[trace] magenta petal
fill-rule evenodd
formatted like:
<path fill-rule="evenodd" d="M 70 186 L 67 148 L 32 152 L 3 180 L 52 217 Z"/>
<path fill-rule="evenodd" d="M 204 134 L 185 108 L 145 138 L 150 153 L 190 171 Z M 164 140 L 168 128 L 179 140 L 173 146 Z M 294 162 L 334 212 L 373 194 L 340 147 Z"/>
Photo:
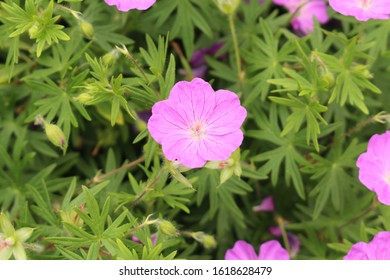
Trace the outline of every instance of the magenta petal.
<path fill-rule="evenodd" d="M 367 152 L 360 155 L 356 163 L 356 164 L 359 169 L 359 179 L 363 185 L 367 187 L 370 190 L 376 192 L 379 201 L 384 204 L 390 205 L 390 130 L 385 133 L 380 135 L 377 134 L 372 136 L 368 143 Z"/>
<path fill-rule="evenodd" d="M 241 130 L 235 131 L 235 132 L 223 135 L 208 135 L 206 139 L 200 142 L 199 146 L 200 150 L 199 152 L 200 156 L 205 159 L 210 161 L 225 160 L 229 158 L 233 151 L 235 151 L 241 144 L 243 140 L 243 134 Z"/>
<path fill-rule="evenodd" d="M 240 241 L 237 241 L 232 249 L 227 250 L 225 256 L 225 260 L 256 260 L 257 256 L 255 251 L 253 247 L 248 243 L 242 240 L 238 240 Z"/>
<path fill-rule="evenodd" d="M 271 241 L 266 242 L 261 245 L 258 259 L 263 260 L 289 260 L 290 258 L 288 252 L 281 246 L 279 242 L 275 240 L 271 240 Z"/>
<path fill-rule="evenodd" d="M 271 196 L 266 196 L 268 197 L 264 198 L 260 204 L 254 207 L 253 206 L 253 211 L 258 212 L 271 212 L 275 211 L 274 203 L 273 201 L 273 197 Z"/>
<path fill-rule="evenodd" d="M 175 84 L 170 93 L 169 99 L 172 105 L 176 106 L 181 105 L 188 113 L 189 118 L 192 120 L 201 120 L 205 119 L 208 114 L 214 109 L 215 105 L 215 93 L 211 86 L 206 82 L 199 78 L 195 78 L 190 82 L 182 81 Z"/>
<path fill-rule="evenodd" d="M 364 3 L 360 0 L 351 0 L 347 1 L 341 0 L 329 0 L 329 4 L 333 9 L 341 14 L 348 16 L 354 16 L 357 20 L 362 21 L 366 21 L 370 19 L 379 19 L 383 20 L 389 18 L 390 10 L 389 0 L 371 0 L 370 2 Z"/>
<path fill-rule="evenodd" d="M 353 245 L 348 253 L 344 258 L 344 260 L 368 260 L 368 257 L 366 252 L 367 250 L 368 244 L 363 242 L 360 242 Z"/>
<path fill-rule="evenodd" d="M 348 253 L 344 258 L 344 260 L 390 260 L 390 232 L 378 232 L 371 242 L 367 243 L 359 242 L 353 245 Z"/>
<path fill-rule="evenodd" d="M 116 5 L 119 11 L 127 12 L 128 11 L 132 9 L 143 10 L 149 9 L 154 3 L 155 5 L 156 0 L 105 0 L 106 3 L 111 6 Z"/>
<path fill-rule="evenodd" d="M 390 232 L 379 232 L 370 243 L 371 247 L 371 249 L 368 253 L 369 260 L 370 259 L 383 260 L 390 260 Z"/>

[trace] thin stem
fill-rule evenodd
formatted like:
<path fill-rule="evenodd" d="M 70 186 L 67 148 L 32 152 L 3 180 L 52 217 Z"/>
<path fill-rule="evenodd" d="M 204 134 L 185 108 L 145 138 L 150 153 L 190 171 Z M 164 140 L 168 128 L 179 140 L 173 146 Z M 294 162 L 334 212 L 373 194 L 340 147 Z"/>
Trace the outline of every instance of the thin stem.
<path fill-rule="evenodd" d="M 241 61 L 237 36 L 235 28 L 233 14 L 229 14 L 229 24 L 231 32 L 233 43 L 235 55 L 237 71 L 237 76 L 240 83 L 241 91 L 243 87 L 242 85 L 243 75 L 242 77 Z"/>
<path fill-rule="evenodd" d="M 162 176 L 165 170 L 166 169 L 161 169 L 155 179 L 149 183 L 139 195 L 133 200 L 129 206 L 129 208 L 131 208 L 135 206 L 135 204 L 136 204 L 147 194 L 160 179 Z"/>
<path fill-rule="evenodd" d="M 133 161 L 123 165 L 120 167 L 116 169 L 112 170 L 107 173 L 103 175 L 99 175 L 99 171 L 97 175 L 86 184 L 86 186 L 89 186 L 100 182 L 108 177 L 109 177 L 121 171 L 125 170 L 138 164 L 144 161 L 145 159 L 145 157 L 143 156 Z"/>
<path fill-rule="evenodd" d="M 290 256 L 292 255 L 291 247 L 289 242 L 287 234 L 285 228 L 284 224 L 284 220 L 281 216 L 277 215 L 276 218 L 276 220 L 281 231 L 284 244 Z"/>
<path fill-rule="evenodd" d="M 378 207 L 379 204 L 377 200 L 375 200 L 371 206 L 363 211 L 363 212 L 353 218 L 345 223 L 338 227 L 338 230 L 340 230 L 345 227 L 358 221 L 363 218 Z"/>
<path fill-rule="evenodd" d="M 171 44 L 173 48 L 178 55 L 181 62 L 186 72 L 186 76 L 185 79 L 189 81 L 191 81 L 194 77 L 191 66 L 190 65 L 183 53 L 179 45 L 174 40 Z"/>
<path fill-rule="evenodd" d="M 390 115 L 382 112 L 378 114 L 373 116 L 361 123 L 360 123 L 351 129 L 350 130 L 334 140 L 331 144 L 327 146 L 327 149 L 332 147 L 333 146 L 338 142 L 343 139 L 350 136 L 355 133 L 359 131 L 368 125 L 372 124 L 370 123 L 378 122 L 382 123 L 390 120 Z"/>

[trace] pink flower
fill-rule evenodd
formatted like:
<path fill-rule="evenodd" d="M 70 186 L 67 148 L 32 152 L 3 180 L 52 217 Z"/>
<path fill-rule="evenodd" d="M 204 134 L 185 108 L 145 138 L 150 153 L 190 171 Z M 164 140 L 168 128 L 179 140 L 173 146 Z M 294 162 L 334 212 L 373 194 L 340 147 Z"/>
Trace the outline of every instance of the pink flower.
<path fill-rule="evenodd" d="M 359 180 L 370 190 L 376 192 L 379 201 L 384 204 L 390 205 L 390 130 L 385 133 L 380 135 L 377 134 L 372 136 L 368 143 L 367 151 L 359 156 L 356 164 L 359 169 Z"/>
<path fill-rule="evenodd" d="M 156 0 L 104 0 L 107 4 L 111 6 L 115 5 L 119 11 L 127 12 L 128 11 L 132 9 L 143 10 L 149 9 L 154 3 L 155 5 Z"/>
<path fill-rule="evenodd" d="M 256 212 L 273 212 L 275 209 L 274 205 L 273 198 L 272 196 L 268 196 L 264 198 L 260 204 L 254 207 L 253 206 L 253 211 Z"/>
<path fill-rule="evenodd" d="M 367 243 L 363 242 L 359 242 L 353 245 L 348 253 L 344 258 L 344 260 L 390 260 L 390 232 L 378 232 L 371 242 Z"/>
<path fill-rule="evenodd" d="M 259 251 L 259 255 L 257 255 L 253 247 L 247 242 L 242 240 L 238 240 L 232 249 L 227 250 L 225 256 L 225 260 L 289 260 L 289 255 L 287 251 L 283 249 L 279 242 L 275 240 L 267 241 L 261 245 Z"/>
<path fill-rule="evenodd" d="M 362 21 L 366 21 L 370 19 L 380 19 L 382 20 L 389 19 L 390 9 L 390 0 L 347 0 L 349 1 L 343 0 L 329 0 L 330 6 L 336 11 L 344 15 L 349 16 L 354 16 L 357 20 Z"/>
<path fill-rule="evenodd" d="M 291 14 L 297 13 L 292 22 L 292 26 L 294 30 L 302 32 L 306 34 L 313 31 L 314 25 L 313 17 L 317 19 L 319 23 L 324 24 L 328 22 L 329 18 L 327 14 L 326 8 L 326 3 L 321 0 L 273 0 L 274 4 L 285 6 Z"/>
<path fill-rule="evenodd" d="M 227 90 L 219 90 L 215 92 L 210 85 L 210 84 L 199 78 L 195 78 L 190 82 L 182 81 L 175 84 L 171 91 L 168 99 L 163 101 L 157 102 L 152 109 L 152 115 L 148 122 L 148 128 L 151 135 L 162 147 L 163 152 L 167 159 L 171 161 L 177 160 L 183 165 L 190 168 L 197 168 L 201 167 L 208 161 L 226 160 L 241 144 L 243 140 L 243 134 L 240 128 L 247 114 L 245 108 L 240 105 L 240 102 L 236 94 Z"/>

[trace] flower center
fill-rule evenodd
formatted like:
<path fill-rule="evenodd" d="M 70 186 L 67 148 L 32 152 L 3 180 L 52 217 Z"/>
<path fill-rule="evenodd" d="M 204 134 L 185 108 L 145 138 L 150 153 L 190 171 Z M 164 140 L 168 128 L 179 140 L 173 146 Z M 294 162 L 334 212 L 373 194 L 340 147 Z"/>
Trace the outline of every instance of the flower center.
<path fill-rule="evenodd" d="M 200 121 L 195 121 L 190 128 L 189 132 L 191 136 L 195 139 L 199 140 L 204 138 L 206 135 L 206 129 L 205 124 L 204 124 Z"/>
<path fill-rule="evenodd" d="M 358 6 L 363 9 L 367 10 L 371 8 L 372 4 L 372 0 L 361 0 L 358 2 Z"/>

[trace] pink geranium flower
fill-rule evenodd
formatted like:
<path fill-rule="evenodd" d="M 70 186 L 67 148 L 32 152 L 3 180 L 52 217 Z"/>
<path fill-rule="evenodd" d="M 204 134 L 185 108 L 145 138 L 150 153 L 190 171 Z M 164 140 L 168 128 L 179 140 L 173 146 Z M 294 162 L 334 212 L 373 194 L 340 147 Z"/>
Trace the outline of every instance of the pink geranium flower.
<path fill-rule="evenodd" d="M 359 180 L 370 190 L 376 192 L 379 201 L 384 204 L 390 205 L 390 130 L 385 133 L 380 135 L 377 134 L 372 136 L 368 143 L 367 152 L 360 155 L 356 163 L 359 170 Z"/>
<path fill-rule="evenodd" d="M 289 255 L 287 251 L 282 247 L 278 241 L 274 240 L 268 241 L 262 244 L 259 250 L 259 254 L 257 255 L 254 248 L 247 242 L 242 240 L 238 240 L 232 249 L 227 250 L 225 256 L 225 260 L 289 260 Z"/>
<path fill-rule="evenodd" d="M 151 135 L 162 147 L 163 152 L 167 159 L 171 161 L 177 160 L 186 167 L 195 168 L 201 167 L 208 161 L 226 160 L 241 144 L 243 140 L 243 134 L 240 128 L 247 114 L 245 108 L 240 105 L 240 102 L 236 94 L 227 90 L 219 90 L 215 92 L 210 85 L 210 84 L 199 78 L 195 78 L 190 82 L 182 81 L 175 84 L 171 91 L 168 99 L 163 101 L 157 102 L 152 109 L 152 115 L 148 122 L 148 128 Z"/>
<path fill-rule="evenodd" d="M 359 242 L 353 245 L 348 253 L 344 258 L 344 260 L 390 260 L 390 232 L 378 232 L 371 242 L 367 243 L 363 242 Z"/>
<path fill-rule="evenodd" d="M 354 16 L 357 20 L 362 21 L 366 21 L 370 19 L 381 19 L 379 20 L 389 19 L 390 9 L 390 0 L 347 0 L 349 1 L 341 0 L 329 0 L 330 6 L 336 11 L 344 15 L 349 16 Z"/>
<path fill-rule="evenodd" d="M 114 5 L 118 7 L 116 8 L 120 11 L 126 12 L 132 9 L 143 10 L 149 9 L 154 3 L 155 5 L 156 0 L 104 0 L 107 4 L 111 6 Z"/>
<path fill-rule="evenodd" d="M 326 9 L 327 9 L 326 4 L 323 0 L 272 0 L 275 4 L 283 6 L 292 14 L 297 13 L 292 22 L 292 26 L 295 31 L 302 32 L 306 34 L 313 31 L 314 27 L 314 23 L 313 18 L 317 19 L 319 23 L 324 24 L 328 22 L 329 18 Z"/>

